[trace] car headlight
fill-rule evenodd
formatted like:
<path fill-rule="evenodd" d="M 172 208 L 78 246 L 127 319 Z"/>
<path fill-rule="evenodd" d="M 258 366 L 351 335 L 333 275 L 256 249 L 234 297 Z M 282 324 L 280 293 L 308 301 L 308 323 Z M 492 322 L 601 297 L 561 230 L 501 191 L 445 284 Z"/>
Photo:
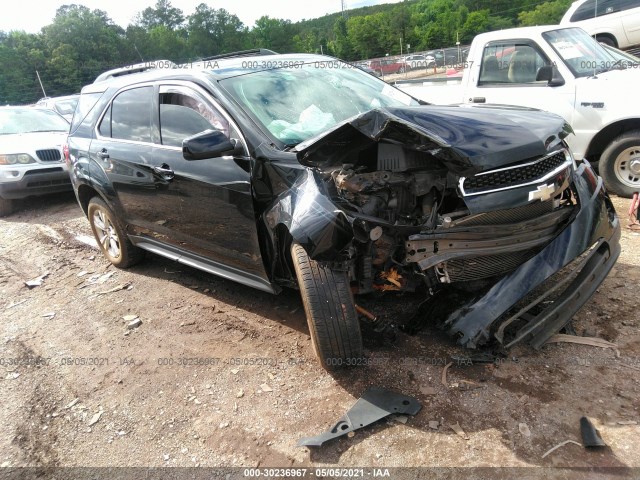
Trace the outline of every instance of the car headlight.
<path fill-rule="evenodd" d="M 0 155 L 0 165 L 28 164 L 37 162 L 28 154 L 22 153 L 19 154 Z"/>

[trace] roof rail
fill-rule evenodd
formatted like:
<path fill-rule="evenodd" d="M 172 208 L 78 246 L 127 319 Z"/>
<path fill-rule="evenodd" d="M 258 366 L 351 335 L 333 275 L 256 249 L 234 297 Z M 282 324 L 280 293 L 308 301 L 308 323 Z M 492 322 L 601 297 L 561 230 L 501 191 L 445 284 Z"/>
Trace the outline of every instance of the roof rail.
<path fill-rule="evenodd" d="M 232 52 L 203 58 L 197 61 L 206 61 L 229 58 L 252 56 L 273 55 L 277 55 L 277 53 L 271 50 L 267 49 L 250 49 L 236 52 Z"/>
<path fill-rule="evenodd" d="M 157 69 L 173 69 L 177 65 L 169 60 L 157 60 L 155 61 L 150 61 L 131 65 L 106 71 L 97 77 L 94 82 L 95 83 L 113 78 L 131 74 L 139 73 L 150 70 Z"/>

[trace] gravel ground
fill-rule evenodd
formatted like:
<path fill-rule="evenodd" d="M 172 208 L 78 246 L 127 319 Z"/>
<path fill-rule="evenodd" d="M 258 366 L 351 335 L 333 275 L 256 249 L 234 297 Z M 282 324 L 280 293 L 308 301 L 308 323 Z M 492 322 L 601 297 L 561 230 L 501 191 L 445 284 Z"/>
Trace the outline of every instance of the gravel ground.
<path fill-rule="evenodd" d="M 17 213 L 0 221 L 0 399 L 0 473 L 15 472 L 14 467 L 332 467 L 534 467 L 519 472 L 541 473 L 541 467 L 617 467 L 625 477 L 640 475 L 639 395 L 640 389 L 640 351 L 638 286 L 640 278 L 640 234 L 623 230 L 622 255 L 610 275 L 591 300 L 577 314 L 572 325 L 579 336 L 596 336 L 617 344 L 617 350 L 565 343 L 545 345 L 540 351 L 518 346 L 504 361 L 488 365 L 455 363 L 448 368 L 446 382 L 442 382 L 443 368 L 453 356 L 470 354 L 437 330 L 429 328 L 415 337 L 399 333 L 395 344 L 381 345 L 368 338 L 368 365 L 331 374 L 320 368 L 313 355 L 300 298 L 294 290 L 271 296 L 151 255 L 140 265 L 126 271 L 114 269 L 91 244 L 89 226 L 72 195 L 25 201 Z M 318 448 L 296 447 L 298 439 L 327 431 L 369 387 L 375 384 L 419 399 L 423 409 L 415 416 L 389 418 Z M 580 441 L 579 418 L 588 415 L 609 447 L 591 451 L 570 442 L 543 458 L 546 451 L 566 440 Z M 392 305 L 411 305 L 411 299 L 387 298 L 380 303 L 381 312 L 389 312 Z M 614 203 L 625 220 L 628 200 L 614 198 Z M 41 284 L 30 289 L 23 282 L 45 275 Z M 470 470 L 446 471 L 467 479 Z"/>

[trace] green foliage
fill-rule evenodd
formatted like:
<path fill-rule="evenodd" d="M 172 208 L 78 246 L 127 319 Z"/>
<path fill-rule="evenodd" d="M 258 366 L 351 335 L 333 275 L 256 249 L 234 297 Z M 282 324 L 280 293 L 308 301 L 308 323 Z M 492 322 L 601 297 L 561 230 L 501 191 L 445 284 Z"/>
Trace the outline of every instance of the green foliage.
<path fill-rule="evenodd" d="M 238 51 L 248 47 L 248 30 L 236 15 L 231 14 L 224 9 L 216 10 L 201 2 L 196 8 L 195 12 L 189 16 L 187 29 L 188 33 L 188 49 L 191 55 L 198 57 L 206 57 L 232 51 Z"/>
<path fill-rule="evenodd" d="M 172 6 L 170 0 L 157 0 L 154 8 L 148 7 L 138 14 L 135 23 L 147 30 L 163 26 L 169 29 L 175 29 L 181 26 L 185 19 L 182 10 L 179 9 Z"/>
<path fill-rule="evenodd" d="M 298 27 L 288 20 L 276 19 L 264 16 L 257 20 L 255 26 L 250 33 L 251 43 L 253 47 L 270 49 L 279 53 L 287 53 L 296 51 L 296 44 L 294 37 L 299 34 Z"/>
<path fill-rule="evenodd" d="M 364 7 L 295 23 L 266 16 L 259 19 L 253 28 L 247 28 L 235 14 L 200 3 L 191 15 L 186 16 L 168 0 L 156 0 L 154 6 L 144 9 L 125 30 L 114 24 L 104 11 L 75 4 L 60 6 L 53 21 L 36 34 L 14 31 L 0 33 L 0 104 L 34 103 L 42 94 L 36 74 L 38 70 L 48 95 L 53 96 L 74 93 L 104 71 L 137 62 L 167 59 L 180 63 L 199 58 L 250 48 L 268 48 L 280 53 L 295 52 L 326 53 L 349 61 L 405 53 L 409 43 L 411 52 L 454 46 L 457 40 L 466 45 L 478 33 L 520 25 L 557 23 L 568 7 L 572 0 L 555 0 L 540 4 L 526 0 L 407 0 L 397 3 Z"/>
<path fill-rule="evenodd" d="M 556 1 L 546 2 L 537 6 L 532 10 L 520 12 L 518 16 L 518 19 L 521 26 L 550 25 L 558 24 L 572 2 L 572 0 L 554 0 Z"/>

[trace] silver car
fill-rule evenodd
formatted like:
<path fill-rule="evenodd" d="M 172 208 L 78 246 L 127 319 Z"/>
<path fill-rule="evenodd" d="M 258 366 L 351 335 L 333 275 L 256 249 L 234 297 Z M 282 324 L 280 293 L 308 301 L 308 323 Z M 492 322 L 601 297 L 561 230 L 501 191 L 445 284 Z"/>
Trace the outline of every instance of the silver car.
<path fill-rule="evenodd" d="M 71 190 L 68 168 L 64 160 L 63 148 L 70 125 L 62 116 L 51 110 L 29 107 L 1 107 L 0 112 L 0 217 L 12 213 L 14 200 L 32 196 Z"/>

